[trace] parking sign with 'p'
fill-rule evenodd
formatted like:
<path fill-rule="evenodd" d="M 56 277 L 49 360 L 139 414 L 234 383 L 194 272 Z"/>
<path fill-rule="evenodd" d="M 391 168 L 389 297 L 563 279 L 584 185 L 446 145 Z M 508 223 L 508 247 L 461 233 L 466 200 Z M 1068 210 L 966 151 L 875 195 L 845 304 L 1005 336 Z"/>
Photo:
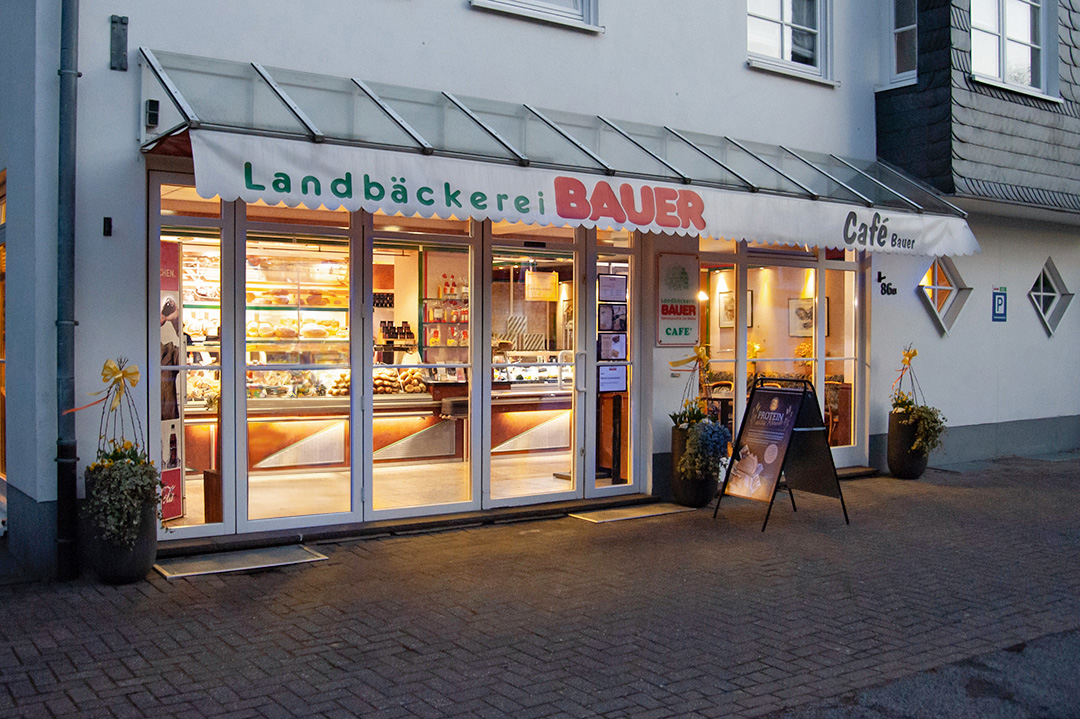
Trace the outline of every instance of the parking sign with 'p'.
<path fill-rule="evenodd" d="M 997 288 L 992 293 L 992 322 L 1005 322 L 1007 317 L 1007 297 L 1005 288 Z"/>

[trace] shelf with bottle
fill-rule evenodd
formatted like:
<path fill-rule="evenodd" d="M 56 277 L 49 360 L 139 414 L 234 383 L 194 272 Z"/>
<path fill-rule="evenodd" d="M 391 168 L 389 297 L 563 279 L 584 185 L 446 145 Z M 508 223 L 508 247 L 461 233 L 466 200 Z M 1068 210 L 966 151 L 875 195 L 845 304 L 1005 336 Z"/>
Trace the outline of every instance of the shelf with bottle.
<path fill-rule="evenodd" d="M 469 329 L 461 328 L 461 323 L 433 323 L 424 325 L 423 340 L 424 346 L 432 348 L 439 347 L 467 347 L 469 343 Z"/>

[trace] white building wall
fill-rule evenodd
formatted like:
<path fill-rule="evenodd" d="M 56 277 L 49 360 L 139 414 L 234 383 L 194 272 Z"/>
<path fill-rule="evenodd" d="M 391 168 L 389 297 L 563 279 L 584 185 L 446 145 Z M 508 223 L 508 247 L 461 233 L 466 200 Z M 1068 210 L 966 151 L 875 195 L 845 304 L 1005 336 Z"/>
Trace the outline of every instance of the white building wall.
<path fill-rule="evenodd" d="M 146 168 L 137 146 L 140 113 L 138 46 L 486 97 L 865 158 L 874 157 L 874 88 L 880 81 L 880 3 L 835 0 L 830 24 L 834 87 L 747 68 L 745 3 L 696 0 L 671 3 L 600 0 L 600 35 L 471 9 L 466 1 L 322 0 L 318 2 L 188 0 L 182 3 L 148 3 L 135 0 L 81 0 L 77 249 L 77 397 L 98 390 L 103 359 L 123 354 L 146 369 Z M 929 261 L 876 256 L 872 265 L 903 290 L 896 297 L 881 298 L 872 284 L 871 434 L 884 433 L 890 386 L 901 348 L 911 341 L 920 349 L 918 368 L 928 396 L 956 426 L 1080 413 L 1080 390 L 1063 380 L 1054 392 L 1036 393 L 1034 383 L 1074 365 L 1080 307 L 1070 308 L 1057 338 L 1047 339 L 1025 295 L 1047 255 L 1053 255 L 1070 288 L 1080 287 L 1080 250 L 1067 229 L 971 220 L 985 252 L 956 262 L 974 291 L 951 336 L 942 339 L 913 292 Z M 39 502 L 54 499 L 56 137 L 59 4 L 8 0 L 0 5 L 0 58 L 0 167 L 8 167 L 9 223 L 9 306 L 23 314 L 8 318 L 10 481 Z M 656 452 L 668 451 L 667 413 L 675 409 L 685 380 L 671 376 L 667 362 L 687 355 L 679 349 L 655 349 L 653 254 L 645 254 L 641 297 L 648 401 L 643 409 L 655 432 L 643 444 Z M 110 15 L 129 16 L 129 72 L 109 71 Z M 989 323 L 989 287 L 1003 284 L 1009 288 L 1009 322 L 1002 326 Z M 97 418 L 90 409 L 79 417 L 80 455 L 89 462 L 97 439 Z M 655 250 L 695 251 L 695 241 L 663 239 Z M 113 218 L 113 237 L 102 236 L 102 218 Z M 815 228 L 806 227 L 806 241 L 814 241 Z M 136 393 L 145 407 L 145 383 Z"/>
<path fill-rule="evenodd" d="M 59 10 L 54 3 L 6 2 L 0 6 L 0 132 L 0 168 L 7 168 L 7 354 L 7 411 L 8 483 L 31 499 L 46 501 L 55 500 L 57 435 L 55 361 L 56 353 L 57 135 L 59 43 Z M 9 504 L 19 501 L 9 492 Z"/>
<path fill-rule="evenodd" d="M 81 3 L 78 294 L 80 314 L 77 392 L 83 395 L 100 387 L 98 370 L 104 358 L 122 353 L 145 367 L 145 277 L 131 269 L 145 267 L 145 167 L 136 151 L 140 111 L 138 47 L 248 62 L 497 99 L 759 141 L 867 158 L 874 157 L 874 85 L 879 81 L 875 42 L 864 42 L 866 29 L 879 27 L 879 8 L 870 3 L 837 2 L 832 20 L 834 77 L 839 88 L 747 68 L 745 5 L 695 0 L 674 4 L 601 0 L 602 34 L 593 34 L 470 8 L 466 1 L 418 0 L 390 5 L 376 0 L 326 0 L 303 7 L 286 0 L 224 3 L 202 0 L 149 6 L 135 0 L 85 0 Z M 654 350 L 652 337 L 644 337 L 660 396 L 681 396 L 683 378 L 671 378 L 666 361 L 686 355 L 676 350 Z M 109 17 L 129 15 L 129 72 L 109 71 Z M 85 456 L 96 439 L 96 424 L 83 417 L 78 438 Z M 659 428 L 675 408 L 656 401 L 650 412 Z M 101 237 L 102 217 L 113 217 L 114 237 Z M 696 241 L 665 239 L 665 247 L 695 248 Z M 653 443 L 654 451 L 667 451 L 668 436 L 660 432 Z"/>
<path fill-rule="evenodd" d="M 969 216 L 969 223 L 983 250 L 979 255 L 953 258 L 955 266 L 972 292 L 948 335 L 943 336 L 923 303 L 918 299 L 916 287 L 933 259 L 880 255 L 873 257 L 874 280 L 880 272 L 900 292 L 894 296 L 880 296 L 877 281 L 871 284 L 872 329 L 870 434 L 886 434 L 892 383 L 900 367 L 901 351 L 910 343 L 920 352 L 914 364 L 928 403 L 941 408 L 951 427 L 1080 415 L 1080 386 L 1074 381 L 1080 322 L 1080 306 L 1072 303 L 1054 336 L 1048 336 L 1027 295 L 1048 257 L 1052 257 L 1071 292 L 1080 286 L 1080 246 L 1076 227 L 985 216 Z M 1008 313 L 1005 323 L 991 322 L 992 288 L 1007 287 Z"/>

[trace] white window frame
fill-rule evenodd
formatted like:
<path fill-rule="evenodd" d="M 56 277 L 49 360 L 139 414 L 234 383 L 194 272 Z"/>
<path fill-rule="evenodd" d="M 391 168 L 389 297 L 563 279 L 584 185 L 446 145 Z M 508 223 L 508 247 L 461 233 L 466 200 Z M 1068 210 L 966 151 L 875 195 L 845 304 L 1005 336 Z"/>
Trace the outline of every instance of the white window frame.
<path fill-rule="evenodd" d="M 601 33 L 605 30 L 599 23 L 598 5 L 600 0 L 578 0 L 579 9 L 573 10 L 557 3 L 540 0 L 470 0 L 471 7 L 499 12 L 595 33 Z"/>
<path fill-rule="evenodd" d="M 1039 275 L 1033 284 L 1028 296 L 1049 336 L 1053 336 L 1073 296 L 1068 290 L 1051 257 L 1046 262 L 1040 270 Z M 1048 310 L 1043 309 L 1041 299 L 1048 296 L 1054 297 Z M 1042 279 L 1042 288 L 1037 292 L 1036 287 Z M 1050 293 L 1046 289 L 1048 284 L 1050 288 Z"/>
<path fill-rule="evenodd" d="M 1023 43 L 1039 49 L 1039 61 L 1037 69 L 1041 80 L 1036 84 L 1012 82 L 1006 75 L 1007 51 L 1010 40 L 1007 31 L 1006 7 L 1008 0 L 994 0 L 997 7 L 997 30 L 977 25 L 972 12 L 970 37 L 971 53 L 971 80 L 977 82 L 1013 91 L 1056 99 L 1058 92 L 1058 5 L 1058 0 L 1022 0 L 1027 4 L 1037 7 L 1039 12 L 1039 43 Z M 979 32 L 997 39 L 998 61 L 997 71 L 991 75 L 975 71 L 975 39 Z"/>
<path fill-rule="evenodd" d="M 840 84 L 830 80 L 832 51 L 831 30 L 832 0 L 816 0 L 817 23 L 816 34 L 816 65 L 809 65 L 785 58 L 753 52 L 749 48 L 749 19 L 754 18 L 781 25 L 781 55 L 787 54 L 784 43 L 787 33 L 784 29 L 794 27 L 790 17 L 784 17 L 788 4 L 788 0 L 782 0 L 781 5 L 781 18 L 777 19 L 752 12 L 747 3 L 747 38 L 748 66 L 754 69 L 770 71 L 801 78 L 819 81 L 836 86 Z"/>
<path fill-rule="evenodd" d="M 888 39 L 891 50 L 888 54 L 889 62 L 888 75 L 890 84 L 894 86 L 899 85 L 914 84 L 917 79 L 918 51 L 918 9 L 916 0 L 911 0 L 915 5 L 915 20 L 911 25 L 897 26 L 897 5 L 902 0 L 894 0 L 887 9 L 888 17 Z M 897 68 L 898 57 L 897 48 L 897 40 L 901 34 L 912 30 L 915 34 L 915 69 L 909 71 L 899 72 Z"/>
<path fill-rule="evenodd" d="M 967 286 L 951 258 L 943 256 L 935 259 L 923 274 L 916 288 L 917 293 L 927 308 L 942 334 L 948 335 L 973 289 Z M 935 268 L 945 276 L 949 284 L 922 284 L 927 274 L 936 277 Z M 950 295 L 947 301 L 939 308 L 931 295 L 940 290 L 948 291 Z"/>

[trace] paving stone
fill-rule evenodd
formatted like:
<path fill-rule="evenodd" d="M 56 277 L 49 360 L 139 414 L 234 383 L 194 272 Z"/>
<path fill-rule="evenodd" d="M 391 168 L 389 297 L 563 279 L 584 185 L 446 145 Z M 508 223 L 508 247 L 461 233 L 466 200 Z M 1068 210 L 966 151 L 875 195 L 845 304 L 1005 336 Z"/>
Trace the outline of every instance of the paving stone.
<path fill-rule="evenodd" d="M 85 715 L 197 717 L 360 716 L 379 719 L 618 717 L 747 717 L 833 696 L 1080 626 L 1080 533 L 1074 509 L 1080 499 L 1080 463 L 1005 459 L 968 473 L 929 472 L 918 483 L 872 478 L 843 483 L 852 525 L 836 524 L 834 501 L 806 495 L 798 514 L 775 512 L 766 533 L 760 533 L 761 506 L 726 500 L 715 522 L 710 509 L 599 526 L 569 518 L 321 545 L 331 561 L 264 572 L 106 587 L 87 582 L 0 586 L 0 717 Z"/>

